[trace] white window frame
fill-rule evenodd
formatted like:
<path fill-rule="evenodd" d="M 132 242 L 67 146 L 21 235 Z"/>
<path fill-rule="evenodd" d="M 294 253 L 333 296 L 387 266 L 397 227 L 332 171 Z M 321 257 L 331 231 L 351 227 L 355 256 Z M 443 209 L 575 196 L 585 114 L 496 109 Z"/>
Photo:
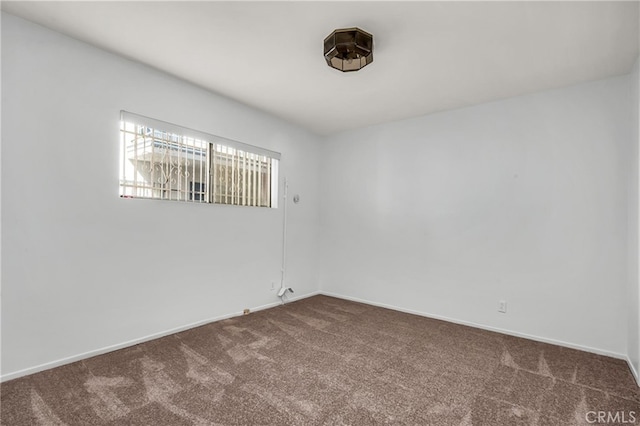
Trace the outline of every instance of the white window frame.
<path fill-rule="evenodd" d="M 122 110 L 120 116 L 120 172 L 119 193 L 122 198 L 145 198 L 200 203 L 278 208 L 278 171 L 281 154 L 277 152 Z M 143 168 L 147 175 L 143 177 Z"/>

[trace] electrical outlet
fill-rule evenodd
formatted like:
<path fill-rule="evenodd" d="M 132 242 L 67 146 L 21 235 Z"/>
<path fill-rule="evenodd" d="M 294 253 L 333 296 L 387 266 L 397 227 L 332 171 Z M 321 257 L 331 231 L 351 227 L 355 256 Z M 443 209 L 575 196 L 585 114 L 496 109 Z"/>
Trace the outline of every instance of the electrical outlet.
<path fill-rule="evenodd" d="M 271 291 L 275 291 L 275 282 L 273 281 L 271 281 Z"/>
<path fill-rule="evenodd" d="M 500 300 L 502 301 L 499 301 L 498 311 L 501 313 L 506 313 L 507 311 L 507 302 L 504 300 Z"/>

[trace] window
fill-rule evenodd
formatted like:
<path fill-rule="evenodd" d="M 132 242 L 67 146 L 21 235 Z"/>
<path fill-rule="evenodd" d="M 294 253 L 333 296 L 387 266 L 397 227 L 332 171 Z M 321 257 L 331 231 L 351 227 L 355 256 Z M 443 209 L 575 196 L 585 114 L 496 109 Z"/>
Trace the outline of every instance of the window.
<path fill-rule="evenodd" d="M 265 207 L 277 207 L 278 169 L 280 154 L 275 152 L 127 112 L 121 111 L 121 122 L 120 196 L 127 198 L 145 198 L 171 200 L 198 203 L 210 203 Z"/>
<path fill-rule="evenodd" d="M 200 201 L 204 200 L 204 196 L 207 192 L 203 189 L 205 188 L 205 184 L 200 182 L 192 182 L 194 181 L 190 182 L 190 196 L 189 200 L 192 201 Z"/>

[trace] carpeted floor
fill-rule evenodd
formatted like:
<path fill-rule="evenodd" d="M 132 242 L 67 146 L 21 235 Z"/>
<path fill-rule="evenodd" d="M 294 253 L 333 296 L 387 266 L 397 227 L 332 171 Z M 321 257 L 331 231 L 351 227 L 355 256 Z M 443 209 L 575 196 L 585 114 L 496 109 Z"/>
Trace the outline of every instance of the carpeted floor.
<path fill-rule="evenodd" d="M 371 425 L 378 424 L 443 425 L 513 425 L 640 424 L 640 393 L 624 361 L 324 296 L 316 296 L 287 305 L 215 323 L 1 384 L 1 425 Z"/>

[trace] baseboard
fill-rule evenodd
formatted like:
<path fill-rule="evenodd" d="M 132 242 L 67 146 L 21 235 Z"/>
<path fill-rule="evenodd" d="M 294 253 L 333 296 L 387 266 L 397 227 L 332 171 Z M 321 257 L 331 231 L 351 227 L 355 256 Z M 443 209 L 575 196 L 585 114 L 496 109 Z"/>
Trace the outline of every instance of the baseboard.
<path fill-rule="evenodd" d="M 320 291 L 320 294 L 341 299 L 348 300 L 407 313 L 467 326 L 508 335 L 551 344 L 579 350 L 628 361 L 627 355 L 571 343 L 518 332 L 485 325 L 429 313 L 395 306 L 391 305 L 339 294 L 324 291 Z M 633 368 L 632 371 L 636 374 Z"/>
<path fill-rule="evenodd" d="M 639 387 L 640 387 L 640 377 L 637 370 L 636 369 L 630 358 L 627 355 L 626 360 L 633 375 Z"/>
<path fill-rule="evenodd" d="M 627 355 L 602 350 L 595 348 L 513 331 L 448 317 L 400 307 L 392 305 L 320 290 L 287 299 L 287 303 L 311 297 L 320 294 L 341 299 L 357 302 L 421 316 L 495 332 L 575 349 L 624 360 L 628 363 L 630 369 L 636 381 L 640 387 L 640 375 Z M 53 368 L 121 349 L 207 324 L 244 315 L 243 311 L 214 317 L 139 338 L 46 363 L 0 376 L 0 383 Z M 251 308 L 252 313 L 281 305 L 283 302 L 274 302 Z"/>
<path fill-rule="evenodd" d="M 135 345 L 146 342 L 207 324 L 227 319 L 244 315 L 243 311 L 222 315 L 203 320 L 149 335 L 117 344 L 86 352 L 76 355 L 64 358 L 6 374 L 0 376 L 0 383 L 3 382 L 39 372 L 103 354 Z M 276 302 L 249 308 L 253 312 L 280 306 L 283 302 Z M 287 303 L 321 294 L 315 291 L 287 299 Z"/>
<path fill-rule="evenodd" d="M 323 294 L 319 291 L 315 291 L 298 296 L 292 297 L 286 296 L 284 305 L 285 304 L 299 300 L 311 297 L 321 294 Z M 267 304 L 263 305 L 253 308 L 251 308 L 251 312 L 255 312 L 258 311 L 272 308 L 278 306 L 283 305 L 283 302 L 274 302 Z"/>

